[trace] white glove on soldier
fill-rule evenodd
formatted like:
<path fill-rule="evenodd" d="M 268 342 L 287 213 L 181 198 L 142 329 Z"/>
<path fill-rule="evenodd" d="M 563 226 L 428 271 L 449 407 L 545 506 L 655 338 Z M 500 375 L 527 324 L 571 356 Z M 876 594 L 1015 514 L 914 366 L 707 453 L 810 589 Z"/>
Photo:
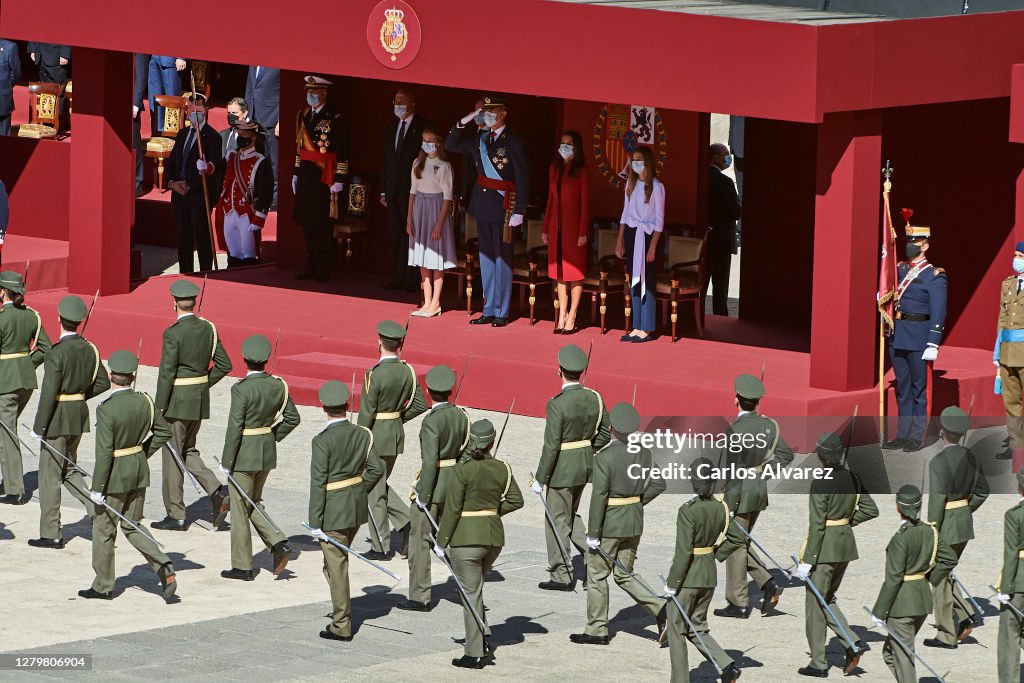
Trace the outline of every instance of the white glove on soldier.
<path fill-rule="evenodd" d="M 669 598 L 675 597 L 677 593 L 676 589 L 671 588 L 667 586 L 663 586 L 662 597 Z"/>
<path fill-rule="evenodd" d="M 995 599 L 1001 604 L 1009 604 L 1011 597 L 1010 595 L 1001 593 L 996 593 Z"/>
<path fill-rule="evenodd" d="M 926 361 L 934 361 L 937 359 L 938 351 L 938 346 L 933 344 L 929 344 L 924 351 L 922 355 L 922 359 Z"/>
<path fill-rule="evenodd" d="M 433 547 L 433 551 L 436 556 L 440 559 L 444 560 L 445 558 L 444 551 L 439 545 L 435 543 Z"/>
<path fill-rule="evenodd" d="M 592 550 L 596 550 L 600 546 L 601 540 L 599 539 L 592 538 L 588 536 L 586 539 L 586 543 L 588 547 Z"/>
<path fill-rule="evenodd" d="M 881 627 L 885 627 L 885 621 L 872 614 L 871 619 L 874 626 Z"/>
<path fill-rule="evenodd" d="M 98 492 L 94 491 L 90 491 L 89 496 L 92 501 L 97 505 L 104 505 L 105 501 L 105 496 Z"/>
<path fill-rule="evenodd" d="M 330 186 L 330 192 L 335 193 L 340 193 L 344 191 L 344 184 L 336 182 Z"/>
<path fill-rule="evenodd" d="M 212 165 L 202 159 L 197 159 L 196 163 L 196 167 L 200 172 L 205 174 L 212 166 Z"/>
<path fill-rule="evenodd" d="M 326 534 L 319 527 L 310 531 L 311 536 L 315 539 L 326 542 L 327 538 Z"/>
<path fill-rule="evenodd" d="M 540 484 L 540 482 L 535 480 L 532 484 L 531 488 L 535 493 L 539 494 L 543 494 L 543 485 Z"/>
<path fill-rule="evenodd" d="M 482 110 L 478 109 L 466 115 L 460 119 L 460 123 L 463 127 L 467 125 L 474 120 L 476 115 Z"/>
<path fill-rule="evenodd" d="M 520 227 L 523 223 L 523 215 L 516 213 L 511 216 L 509 222 L 509 227 Z"/>
<path fill-rule="evenodd" d="M 812 565 L 805 563 L 801 562 L 796 569 L 795 576 L 802 581 L 806 581 L 807 580 L 812 569 Z"/>

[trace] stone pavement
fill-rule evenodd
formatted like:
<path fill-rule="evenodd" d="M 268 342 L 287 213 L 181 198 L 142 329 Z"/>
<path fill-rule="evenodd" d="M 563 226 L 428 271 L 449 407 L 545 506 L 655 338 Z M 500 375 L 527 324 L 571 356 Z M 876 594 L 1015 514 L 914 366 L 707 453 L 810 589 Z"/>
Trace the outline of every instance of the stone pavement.
<path fill-rule="evenodd" d="M 542 508 L 528 488 L 528 473 L 537 465 L 544 421 L 513 416 L 501 449 L 526 496 L 526 508 L 505 518 L 508 543 L 484 589 L 498 665 L 472 673 L 452 668 L 449 660 L 461 656 L 462 616 L 453 585 L 439 561 L 433 563 L 435 609 L 429 615 L 392 609 L 405 596 L 406 582 L 391 586 L 390 579 L 355 559 L 350 562 L 356 636 L 352 643 L 325 642 L 316 635 L 326 625 L 330 604 L 319 550 L 300 526 L 307 518 L 309 441 L 324 426 L 323 412 L 301 406 L 302 425 L 279 447 L 279 468 L 271 474 L 265 493 L 269 512 L 290 537 L 296 554 L 280 578 L 271 576 L 269 555 L 255 539 L 261 573 L 252 584 L 221 580 L 219 571 L 229 567 L 228 533 L 209 531 L 209 504 L 186 485 L 190 519 L 198 519 L 186 533 L 155 532 L 178 568 L 180 603 L 164 605 L 155 576 L 129 544 L 117 544 L 117 598 L 111 602 L 84 601 L 75 594 L 92 583 L 90 529 L 76 500 L 64 495 L 65 550 L 31 549 L 24 541 L 38 535 L 38 502 L 0 508 L 0 592 L 8 606 L 0 635 L 0 653 L 93 654 L 93 670 L 89 673 L 1 671 L 0 680 L 207 681 L 321 680 L 332 675 L 347 681 L 495 679 L 512 674 L 522 680 L 566 682 L 597 677 L 656 681 L 669 679 L 668 651 L 658 647 L 652 621 L 617 588 L 611 587 L 611 644 L 607 647 L 571 645 L 567 637 L 585 626 L 585 593 L 547 593 L 535 587 L 546 578 Z M 955 652 L 920 647 L 921 640 L 934 634 L 930 617 L 917 642 L 921 652 L 948 681 L 995 681 L 996 618 L 987 587 L 999 573 L 1002 512 L 1017 501 L 1016 494 L 994 494 L 976 516 L 976 540 L 970 544 L 958 572 L 991 618 Z M 794 584 L 782 597 L 780 610 L 763 619 L 757 611 L 746 622 L 711 617 L 712 632 L 744 668 L 743 681 L 797 681 L 795 670 L 808 662 L 803 618 L 804 590 Z M 892 495 L 879 495 L 881 518 L 856 529 L 861 559 L 851 565 L 838 601 L 859 635 L 873 646 L 855 675 L 860 682 L 892 680 L 881 659 L 881 635 L 866 629 L 862 604 L 872 605 L 880 587 L 885 544 L 898 524 Z M 792 483 L 779 485 L 756 529 L 759 540 L 785 565 L 806 532 L 806 500 Z M 668 572 L 674 540 L 676 510 L 686 497 L 668 493 L 650 504 L 637 568 L 652 586 L 659 589 L 658 574 Z M 932 447 L 918 455 L 890 457 L 883 463 L 867 449 L 854 449 L 850 458 L 869 477 L 883 477 L 896 485 L 919 481 Z M 213 389 L 213 418 L 204 425 L 198 443 L 208 464 L 220 456 L 231 378 Z M 407 450 L 390 479 L 404 495 L 418 465 L 418 420 L 407 426 Z M 147 522 L 162 518 L 160 457 L 152 458 L 152 485 L 147 495 Z M 692 681 L 715 681 L 714 670 L 691 648 Z M 144 367 L 138 388 L 154 392 L 155 370 Z M 81 449 L 83 466 L 92 470 L 92 438 L 88 434 Z M 1000 439 L 997 429 L 971 434 L 971 444 Z M 833 666 L 841 664 L 842 645 L 833 637 L 828 648 Z M 31 489 L 35 490 L 35 459 L 24 455 Z M 387 566 L 404 577 L 409 570 L 398 557 Z M 368 548 L 365 526 L 355 544 L 357 551 Z M 500 425 L 502 416 L 471 410 L 474 417 L 488 417 Z M 22 422 L 29 423 L 35 409 L 35 396 Z M 724 603 L 720 585 L 713 605 Z M 536 390 L 554 394 L 555 385 Z"/>

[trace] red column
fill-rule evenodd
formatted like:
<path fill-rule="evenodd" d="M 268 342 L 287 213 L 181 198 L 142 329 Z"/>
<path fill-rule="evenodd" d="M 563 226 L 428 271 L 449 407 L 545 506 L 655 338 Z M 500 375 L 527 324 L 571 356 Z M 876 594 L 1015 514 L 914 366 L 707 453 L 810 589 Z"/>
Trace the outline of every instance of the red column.
<path fill-rule="evenodd" d="M 75 93 L 72 122 L 71 163 L 68 282 L 70 291 L 82 294 L 93 294 L 97 288 L 105 295 L 129 292 L 130 282 L 130 230 L 134 197 L 134 167 L 132 151 L 131 109 L 133 78 L 132 53 L 80 48 L 75 47 Z"/>
<path fill-rule="evenodd" d="M 875 302 L 879 256 L 881 169 L 881 118 L 879 112 L 852 112 L 826 116 L 818 128 L 816 194 L 815 206 L 810 385 L 816 388 L 845 391 L 868 388 L 875 384 L 877 317 Z"/>

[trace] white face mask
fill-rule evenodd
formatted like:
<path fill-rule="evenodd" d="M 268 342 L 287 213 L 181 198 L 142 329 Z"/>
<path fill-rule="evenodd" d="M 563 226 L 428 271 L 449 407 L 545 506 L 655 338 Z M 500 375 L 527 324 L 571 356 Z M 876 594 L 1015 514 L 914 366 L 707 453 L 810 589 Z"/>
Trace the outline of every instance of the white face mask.
<path fill-rule="evenodd" d="M 432 154 L 436 151 L 438 147 L 437 143 L 431 142 L 422 142 L 421 148 L 427 155 Z"/>
<path fill-rule="evenodd" d="M 316 107 L 319 103 L 319 97 L 315 94 L 310 92 L 306 94 L 306 100 L 308 105 L 312 107 Z"/>
<path fill-rule="evenodd" d="M 1020 274 L 1024 273 L 1024 258 L 1013 257 L 1013 269 L 1016 273 Z"/>
<path fill-rule="evenodd" d="M 406 105 L 394 105 L 394 113 L 396 117 L 400 118 L 404 118 L 408 112 L 408 109 Z"/>
<path fill-rule="evenodd" d="M 568 144 L 561 144 L 558 148 L 558 153 L 563 159 L 567 160 L 573 156 L 573 146 Z"/>
<path fill-rule="evenodd" d="M 634 172 L 638 174 L 643 173 L 645 166 L 644 160 L 632 160 L 631 163 L 631 167 Z"/>
<path fill-rule="evenodd" d="M 493 127 L 496 123 L 498 118 L 497 114 L 493 112 L 488 111 L 483 113 L 483 122 L 485 126 L 489 127 Z"/>

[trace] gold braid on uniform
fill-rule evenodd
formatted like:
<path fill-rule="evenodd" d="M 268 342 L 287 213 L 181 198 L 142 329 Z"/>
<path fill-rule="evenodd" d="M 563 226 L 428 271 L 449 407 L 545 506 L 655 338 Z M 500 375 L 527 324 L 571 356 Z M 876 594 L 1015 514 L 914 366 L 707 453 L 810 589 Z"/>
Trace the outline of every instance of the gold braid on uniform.
<path fill-rule="evenodd" d="M 41 318 L 38 312 L 31 308 L 26 305 L 26 309 L 32 312 L 36 317 L 37 321 L 36 330 L 29 345 L 30 352 L 32 351 L 32 347 L 34 346 L 38 347 L 38 339 L 41 329 Z"/>
<path fill-rule="evenodd" d="M 100 358 L 100 354 L 96 346 L 87 340 L 85 340 L 87 344 L 91 347 L 95 355 L 95 361 L 94 370 L 92 374 L 92 383 L 95 383 L 100 365 L 101 361 Z"/>

